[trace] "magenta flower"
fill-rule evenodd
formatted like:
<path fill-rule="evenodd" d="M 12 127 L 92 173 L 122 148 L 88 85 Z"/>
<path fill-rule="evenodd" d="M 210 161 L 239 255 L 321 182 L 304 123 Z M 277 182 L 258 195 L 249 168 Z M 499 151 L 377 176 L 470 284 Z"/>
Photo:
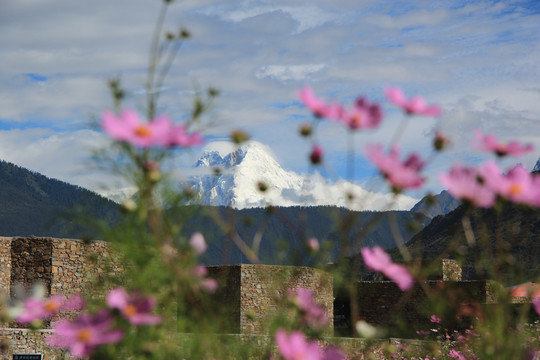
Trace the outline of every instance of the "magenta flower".
<path fill-rule="evenodd" d="M 190 147 L 202 144 L 204 142 L 202 137 L 197 133 L 188 133 L 184 124 L 180 124 L 173 127 L 169 135 L 168 146 Z"/>
<path fill-rule="evenodd" d="M 197 255 L 199 255 L 205 252 L 207 248 L 207 245 L 205 241 L 204 237 L 202 233 L 197 232 L 197 233 L 192 234 L 191 239 L 190 237 L 189 243 L 191 247 Z"/>
<path fill-rule="evenodd" d="M 294 331 L 289 334 L 283 329 L 279 329 L 275 334 L 275 338 L 279 353 L 286 360 L 323 360 L 323 354 L 317 343 L 318 342 L 307 340 L 304 334 L 299 331 Z"/>
<path fill-rule="evenodd" d="M 336 347 L 330 346 L 325 349 L 320 348 L 317 342 L 313 340 L 308 340 L 302 332 L 298 331 L 294 331 L 289 334 L 283 329 L 279 329 L 275 334 L 275 338 L 279 353 L 286 360 L 345 360 L 346 356 Z"/>
<path fill-rule="evenodd" d="M 495 162 L 487 162 L 481 169 L 483 177 L 487 186 L 498 195 L 512 202 L 532 206 L 540 206 L 540 176 L 531 173 L 521 165 L 517 165 L 510 170 L 506 175 L 502 174 Z"/>
<path fill-rule="evenodd" d="M 443 186 L 445 186 L 450 194 L 456 198 L 473 204 L 482 207 L 491 207 L 495 201 L 495 194 L 491 189 L 486 186 L 484 177 L 482 175 L 478 170 L 472 167 L 463 167 L 459 165 L 454 165 L 451 169 L 449 173 L 440 174 L 439 179 Z"/>
<path fill-rule="evenodd" d="M 430 320 L 433 324 L 434 323 L 440 324 L 441 322 L 441 318 L 433 314 L 434 315 L 431 315 Z"/>
<path fill-rule="evenodd" d="M 104 112 L 102 119 L 102 127 L 113 139 L 130 143 L 135 146 L 145 148 L 159 146 L 168 146 L 170 142 L 170 135 L 173 128 L 171 120 L 166 117 L 159 117 L 150 122 L 146 123 L 141 120 L 136 112 L 132 110 L 124 110 L 119 117 L 109 111 Z"/>
<path fill-rule="evenodd" d="M 107 310 L 101 310 L 96 314 L 82 313 L 76 320 L 72 321 L 63 319 L 55 323 L 52 327 L 54 333 L 46 338 L 46 343 L 51 346 L 69 350 L 71 356 L 78 358 L 90 356 L 97 346 L 108 344 L 118 343 L 124 336 L 123 331 L 119 329 L 111 329 L 113 322 L 113 317 Z"/>
<path fill-rule="evenodd" d="M 306 324 L 314 328 L 320 329 L 328 323 L 328 318 L 326 315 L 324 307 L 316 303 L 313 297 L 313 293 L 311 290 L 304 288 L 298 288 L 294 291 L 289 291 L 289 297 L 298 307 L 302 314 L 302 321 Z"/>
<path fill-rule="evenodd" d="M 419 171 L 423 168 L 424 165 L 419 156 L 415 154 L 411 154 L 406 160 L 400 161 L 398 157 L 398 151 L 396 147 L 393 148 L 388 155 L 383 154 L 381 146 L 368 145 L 366 148 L 366 156 L 374 163 L 396 192 L 409 188 L 416 188 L 421 186 L 424 182 L 424 178 L 419 175 Z"/>
<path fill-rule="evenodd" d="M 389 87 L 384 90 L 386 96 L 389 101 L 401 108 L 409 115 L 414 115 L 439 116 L 441 113 L 441 108 L 437 105 L 426 105 L 426 104 L 423 98 L 419 96 L 415 96 L 408 100 L 405 97 L 401 89 L 397 87 Z"/>
<path fill-rule="evenodd" d="M 119 310 L 129 323 L 133 325 L 155 325 L 161 323 L 161 318 L 162 317 L 148 313 L 153 310 L 155 306 L 155 299 L 152 297 L 143 297 L 140 293 L 135 292 L 128 294 L 124 288 L 120 287 L 110 291 L 107 295 L 107 303 L 110 308 Z"/>
<path fill-rule="evenodd" d="M 536 297 L 532 299 L 533 306 L 538 315 L 540 315 L 540 298 Z"/>
<path fill-rule="evenodd" d="M 343 111 L 341 105 L 334 103 L 328 104 L 323 100 L 318 98 L 314 95 L 313 90 L 309 87 L 305 87 L 298 92 L 298 96 L 300 100 L 307 108 L 311 110 L 314 115 L 319 118 L 326 118 L 335 120 L 339 119 Z"/>
<path fill-rule="evenodd" d="M 382 273 L 387 277 L 396 283 L 401 290 L 405 291 L 411 288 L 414 282 L 414 279 L 406 267 L 402 265 L 393 263 L 389 255 L 379 246 L 376 246 L 371 249 L 366 247 L 361 249 L 361 255 L 367 267 L 375 271 L 378 271 Z"/>
<path fill-rule="evenodd" d="M 511 141 L 505 144 L 498 141 L 494 135 L 488 134 L 483 134 L 479 131 L 475 131 L 475 135 L 477 142 L 473 143 L 473 146 L 479 150 L 482 151 L 494 152 L 497 156 L 501 157 L 506 155 L 517 156 L 524 154 L 533 150 L 533 144 L 522 145 L 516 141 Z"/>
<path fill-rule="evenodd" d="M 16 317 L 15 320 L 20 323 L 25 324 L 31 323 L 37 321 L 48 319 L 62 311 L 73 310 L 80 310 L 86 305 L 80 294 L 76 294 L 67 299 L 60 295 L 53 295 L 47 298 L 43 298 L 31 297 L 25 300 L 23 304 L 23 312 Z"/>
<path fill-rule="evenodd" d="M 352 130 L 368 128 L 373 128 L 379 125 L 382 119 L 382 112 L 379 105 L 374 103 L 369 103 L 369 101 L 363 97 L 359 97 L 355 103 L 352 109 L 342 111 L 339 121 L 345 124 Z"/>

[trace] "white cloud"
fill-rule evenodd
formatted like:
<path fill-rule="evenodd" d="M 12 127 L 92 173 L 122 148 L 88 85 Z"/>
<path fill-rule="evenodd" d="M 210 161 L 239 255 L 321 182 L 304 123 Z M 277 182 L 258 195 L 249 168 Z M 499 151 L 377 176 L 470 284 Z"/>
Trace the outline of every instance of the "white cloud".
<path fill-rule="evenodd" d="M 304 65 L 267 65 L 263 66 L 257 70 L 255 76 L 260 79 L 268 77 L 270 78 L 274 78 L 281 81 L 303 81 L 307 79 L 311 74 L 316 73 L 320 71 L 325 68 L 325 64 L 306 64 Z"/>

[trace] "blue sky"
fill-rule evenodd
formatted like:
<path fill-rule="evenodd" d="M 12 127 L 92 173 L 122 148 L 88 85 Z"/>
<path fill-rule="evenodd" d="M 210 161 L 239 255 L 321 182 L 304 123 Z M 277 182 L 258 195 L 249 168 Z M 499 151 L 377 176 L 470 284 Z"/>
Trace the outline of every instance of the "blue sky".
<path fill-rule="evenodd" d="M 453 146 L 425 169 L 429 191 L 441 190 L 436 175 L 456 162 L 477 162 L 491 157 L 476 152 L 470 145 L 474 129 L 495 134 L 503 140 L 515 139 L 535 145 L 536 151 L 519 159 L 503 162 L 503 167 L 517 161 L 531 168 L 540 155 L 540 6 L 538 1 L 373 1 L 369 0 L 305 1 L 261 1 L 187 0 L 173 3 L 167 15 L 165 29 L 175 31 L 180 27 L 188 28 L 193 36 L 182 48 L 163 89 L 160 111 L 179 121 L 189 112 L 194 88 L 211 86 L 221 90 L 221 95 L 202 130 L 209 138 L 224 138 L 232 129 L 243 128 L 255 139 L 269 146 L 282 167 L 301 173 L 311 171 L 306 162 L 309 144 L 297 136 L 298 125 L 311 119 L 309 113 L 296 100 L 296 90 L 308 84 L 321 96 L 350 104 L 360 94 L 381 103 L 386 114 L 380 129 L 355 134 L 354 141 L 356 159 L 354 182 L 371 187 L 374 170 L 362 155 L 366 143 L 388 143 L 404 117 L 384 99 L 382 88 L 387 85 L 399 85 L 410 95 L 421 94 L 430 102 L 441 104 L 444 114 L 440 119 L 414 118 L 400 137 L 399 146 L 404 152 L 416 151 L 429 155 L 431 138 L 437 129 L 451 138 Z M 62 180 L 97 190 L 104 177 L 85 168 L 91 148 L 106 145 L 106 137 L 89 124 L 112 104 L 106 85 L 108 79 L 120 76 L 128 92 L 127 106 L 139 109 L 144 106 L 144 86 L 150 40 L 160 6 L 159 0 L 27 1 L 3 0 L 0 7 L 0 158 Z M 326 152 L 327 173 L 346 177 L 347 171 L 348 133 L 338 125 L 323 123 L 317 137 Z M 177 162 L 178 166 L 188 166 L 198 158 L 196 150 Z"/>

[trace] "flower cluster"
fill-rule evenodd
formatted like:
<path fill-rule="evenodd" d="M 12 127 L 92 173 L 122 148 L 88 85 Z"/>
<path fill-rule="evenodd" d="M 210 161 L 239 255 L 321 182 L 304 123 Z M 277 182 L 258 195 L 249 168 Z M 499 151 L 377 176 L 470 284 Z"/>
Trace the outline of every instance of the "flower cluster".
<path fill-rule="evenodd" d="M 395 282 L 402 291 L 408 290 L 414 285 L 414 280 L 407 268 L 403 265 L 393 263 L 389 255 L 379 246 L 375 246 L 373 249 L 365 247 L 361 249 L 361 254 L 366 266 L 372 270 L 381 272 L 390 279 Z"/>
<path fill-rule="evenodd" d="M 163 116 L 159 116 L 149 122 L 143 122 L 135 111 L 131 110 L 123 110 L 119 116 L 109 111 L 105 111 L 102 117 L 102 127 L 110 136 L 116 140 L 129 143 L 135 146 L 143 148 L 158 147 L 189 147 L 203 143 L 201 136 L 197 133 L 188 133 L 185 124 L 175 125 L 170 118 Z"/>
<path fill-rule="evenodd" d="M 150 313 L 155 308 L 155 301 L 153 297 L 145 297 L 138 292 L 129 293 L 122 287 L 109 291 L 107 295 L 107 304 L 109 308 L 100 309 L 96 313 L 82 312 L 73 320 L 63 319 L 52 325 L 53 334 L 47 337 L 46 341 L 48 345 L 68 350 L 73 357 L 85 357 L 91 355 L 96 348 L 102 345 L 118 343 L 124 336 L 124 330 L 114 325 L 119 316 L 133 326 L 148 325 L 158 325 L 161 321 L 161 317 Z"/>
<path fill-rule="evenodd" d="M 481 207 L 489 207 L 493 206 L 498 196 L 514 203 L 537 207 L 540 207 L 540 176 L 537 174 L 532 174 L 521 165 L 517 165 L 509 170 L 506 174 L 503 174 L 496 163 L 489 161 L 478 168 L 470 167 L 463 167 L 459 165 L 454 165 L 449 173 L 441 174 L 439 178 L 442 184 L 447 187 L 449 192 L 455 197 Z"/>
<path fill-rule="evenodd" d="M 366 156 L 376 165 L 378 169 L 391 185 L 393 190 L 397 193 L 409 188 L 416 188 L 421 187 L 425 180 L 419 173 L 424 164 L 417 154 L 412 154 L 403 161 L 399 160 L 399 150 L 394 146 L 388 154 L 384 154 L 381 146 L 377 145 L 368 145 L 366 148 Z"/>

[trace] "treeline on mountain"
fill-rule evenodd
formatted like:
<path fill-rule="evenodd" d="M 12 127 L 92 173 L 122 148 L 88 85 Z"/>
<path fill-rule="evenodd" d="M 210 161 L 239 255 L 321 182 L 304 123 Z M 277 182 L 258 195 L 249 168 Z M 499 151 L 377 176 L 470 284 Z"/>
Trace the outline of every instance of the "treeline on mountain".
<path fill-rule="evenodd" d="M 261 262 L 268 264 L 297 265 L 311 266 L 317 259 L 318 263 L 331 263 L 341 255 L 347 256 L 359 252 L 360 247 L 378 245 L 385 248 L 395 247 L 394 232 L 398 232 L 405 242 L 431 220 L 422 214 L 400 211 L 375 212 L 371 211 L 355 211 L 329 206 L 318 206 L 310 207 L 294 206 L 290 207 L 235 209 L 223 207 L 193 207 L 193 213 L 183 226 L 186 237 L 196 231 L 201 231 L 209 241 L 209 247 L 203 259 L 204 263 L 208 265 L 250 263 L 249 259 L 240 250 L 233 239 L 235 233 L 250 247 L 256 244 Z M 316 254 L 310 254 L 305 242 L 312 237 L 317 238 L 321 244 L 321 251 Z M 225 220 L 226 227 L 221 227 L 213 220 L 217 217 Z"/>
<path fill-rule="evenodd" d="M 92 219 L 100 219 L 112 224 L 117 220 L 119 213 L 117 204 L 86 189 L 39 174 L 5 161 L 0 161 L 0 236 L 41 236 L 77 238 L 93 237 L 97 235 Z"/>
<path fill-rule="evenodd" d="M 415 258 L 421 257 L 426 261 L 437 261 L 442 258 L 454 258 L 460 261 L 464 266 L 463 279 L 489 279 L 500 278 L 504 284 L 509 286 L 529 281 L 535 281 L 540 273 L 540 209 L 533 209 L 508 203 L 501 206 L 490 209 L 471 209 L 463 205 L 444 216 L 435 217 L 432 222 L 413 237 L 407 246 Z M 475 266 L 480 258 L 487 256 L 492 265 L 496 265 L 500 270 L 497 274 L 486 273 L 481 267 Z M 395 256 L 399 256 L 399 252 L 395 252 Z"/>

